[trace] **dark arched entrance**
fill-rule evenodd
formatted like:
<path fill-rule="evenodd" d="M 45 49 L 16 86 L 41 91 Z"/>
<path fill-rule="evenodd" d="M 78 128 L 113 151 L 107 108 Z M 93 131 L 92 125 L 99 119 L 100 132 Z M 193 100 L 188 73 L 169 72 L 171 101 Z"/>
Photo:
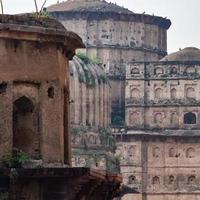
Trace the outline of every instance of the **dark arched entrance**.
<path fill-rule="evenodd" d="M 39 142 L 39 119 L 38 112 L 33 103 L 30 99 L 24 96 L 16 100 L 13 105 L 13 147 L 14 147 L 23 151 L 29 155 L 32 159 L 39 159 L 40 157 Z"/>
<path fill-rule="evenodd" d="M 188 114 L 187 112 L 184 116 L 184 124 L 196 124 L 196 115 L 194 113 L 190 112 Z"/>

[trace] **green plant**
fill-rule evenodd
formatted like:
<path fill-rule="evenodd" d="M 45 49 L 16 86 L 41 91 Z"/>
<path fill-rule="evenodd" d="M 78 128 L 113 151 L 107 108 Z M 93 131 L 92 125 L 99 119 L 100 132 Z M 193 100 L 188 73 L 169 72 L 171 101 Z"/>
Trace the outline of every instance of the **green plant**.
<path fill-rule="evenodd" d="M 86 64 L 89 64 L 90 62 L 90 58 L 85 54 L 81 52 L 77 52 L 76 56 L 80 59 Z"/>
<path fill-rule="evenodd" d="M 6 167 L 11 168 L 18 168 L 22 167 L 22 166 L 30 161 L 30 159 L 28 155 L 24 152 L 23 151 L 16 148 L 14 148 L 12 154 L 9 154 L 3 157 L 3 162 Z"/>
<path fill-rule="evenodd" d="M 92 64 L 101 65 L 102 64 L 102 60 L 99 58 L 95 56 L 92 56 L 90 59 Z"/>

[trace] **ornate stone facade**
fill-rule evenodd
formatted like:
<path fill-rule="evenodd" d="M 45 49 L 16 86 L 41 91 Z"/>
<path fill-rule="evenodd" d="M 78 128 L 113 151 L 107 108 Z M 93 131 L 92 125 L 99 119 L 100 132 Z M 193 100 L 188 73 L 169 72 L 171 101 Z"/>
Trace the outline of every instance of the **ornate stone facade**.
<path fill-rule="evenodd" d="M 124 200 L 135 199 L 141 200 L 145 199 L 158 200 L 177 199 L 199 199 L 200 186 L 198 181 L 199 177 L 200 159 L 198 155 L 200 138 L 199 132 L 200 128 L 199 113 L 199 105 L 200 97 L 199 93 L 200 81 L 200 50 L 195 48 L 186 48 L 176 53 L 168 56 L 157 62 L 135 62 L 127 65 L 126 80 L 126 112 L 127 134 L 117 135 L 118 141 L 117 153 L 121 160 L 121 171 L 123 175 L 125 184 L 135 189 L 140 194 L 134 195 L 128 194 L 123 197 Z"/>
<path fill-rule="evenodd" d="M 110 84 L 112 88 L 111 93 L 112 117 L 112 123 L 115 123 L 119 121 L 124 122 L 125 88 L 125 67 L 127 63 L 135 61 L 157 61 L 167 54 L 167 30 L 171 24 L 170 20 L 155 16 L 134 13 L 127 9 L 121 7 L 115 4 L 100 0 L 68 0 L 68 1 L 56 4 L 48 7 L 48 11 L 66 27 L 68 27 L 82 38 L 84 43 L 86 46 L 86 54 L 91 57 L 95 56 L 101 59 L 103 68 L 109 76 L 110 80 Z"/>

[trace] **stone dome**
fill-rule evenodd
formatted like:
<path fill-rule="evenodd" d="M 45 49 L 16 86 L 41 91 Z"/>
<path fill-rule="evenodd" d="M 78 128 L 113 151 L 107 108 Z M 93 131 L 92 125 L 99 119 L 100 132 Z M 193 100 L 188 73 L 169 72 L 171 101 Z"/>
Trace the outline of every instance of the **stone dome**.
<path fill-rule="evenodd" d="M 70 82 L 71 92 L 70 97 L 72 102 L 71 105 L 71 120 L 72 124 L 77 125 L 81 124 L 85 126 L 103 127 L 107 127 L 110 123 L 110 104 L 109 91 L 110 87 L 108 79 L 103 69 L 98 65 L 93 63 L 89 58 L 85 56 L 81 57 L 75 56 L 70 63 L 70 75 L 71 73 Z"/>
<path fill-rule="evenodd" d="M 112 19 L 124 21 L 132 21 L 156 25 L 163 28 L 167 29 L 171 26 L 171 21 L 168 19 L 156 16 L 143 14 L 134 13 L 126 8 L 119 6 L 115 3 L 108 3 L 107 1 L 103 0 L 70 0 L 59 3 L 49 6 L 47 9 L 52 15 L 53 16 L 58 18 L 59 15 L 60 20 L 65 18 L 80 19 L 93 19 L 99 20 Z M 75 14 L 79 14 L 76 17 Z"/>
<path fill-rule="evenodd" d="M 55 4 L 47 8 L 49 12 L 62 11 L 69 11 L 88 12 L 111 12 L 128 14 L 132 14 L 133 12 L 128 10 L 128 9 L 121 7 L 113 3 L 109 3 L 103 0 L 69 0 L 64 2 Z"/>
<path fill-rule="evenodd" d="M 162 59 L 160 60 L 163 61 L 200 61 L 200 49 L 193 47 L 189 47 L 185 48 L 177 52 L 173 53 L 170 54 L 166 56 Z"/>

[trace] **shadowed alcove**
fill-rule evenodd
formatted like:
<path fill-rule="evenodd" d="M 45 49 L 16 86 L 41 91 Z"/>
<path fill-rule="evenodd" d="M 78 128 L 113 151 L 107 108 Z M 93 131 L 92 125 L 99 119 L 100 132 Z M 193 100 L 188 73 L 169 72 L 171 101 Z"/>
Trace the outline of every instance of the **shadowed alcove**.
<path fill-rule="evenodd" d="M 28 154 L 32 159 L 39 159 L 40 157 L 39 144 L 39 119 L 38 112 L 33 103 L 30 99 L 24 96 L 23 96 L 19 98 L 13 103 L 13 147 L 21 150 Z"/>

